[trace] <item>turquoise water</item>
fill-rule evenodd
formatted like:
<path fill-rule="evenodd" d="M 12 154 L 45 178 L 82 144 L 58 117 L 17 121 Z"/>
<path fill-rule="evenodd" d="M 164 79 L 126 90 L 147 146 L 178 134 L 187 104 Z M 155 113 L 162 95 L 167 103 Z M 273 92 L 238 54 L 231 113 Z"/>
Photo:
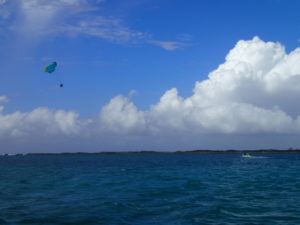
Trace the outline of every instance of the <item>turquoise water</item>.
<path fill-rule="evenodd" d="M 248 224 L 271 224 L 290 225 L 300 224 L 300 154 L 266 154 L 251 158 L 243 158 L 237 154 L 134 154 L 128 155 L 117 154 L 113 155 L 70 155 L 26 156 L 0 156 L 0 224 L 85 224 L 110 224 L 114 225 L 123 224 L 149 225 L 154 224 L 174 225 L 178 224 Z"/>

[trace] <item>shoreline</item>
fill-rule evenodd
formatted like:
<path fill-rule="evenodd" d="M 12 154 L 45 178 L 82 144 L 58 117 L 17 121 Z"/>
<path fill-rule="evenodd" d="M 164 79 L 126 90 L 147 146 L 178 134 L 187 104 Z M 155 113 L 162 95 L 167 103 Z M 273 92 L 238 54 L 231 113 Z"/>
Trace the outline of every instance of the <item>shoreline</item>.
<path fill-rule="evenodd" d="M 300 149 L 287 150 L 277 149 L 258 149 L 256 150 L 189 150 L 185 151 L 181 150 L 177 151 L 149 151 L 145 150 L 139 151 L 135 151 L 115 152 L 111 151 L 101 152 L 73 152 L 51 153 L 25 153 L 7 154 L 3 154 L 0 156 L 20 156 L 41 155 L 95 155 L 120 154 L 124 155 L 137 154 L 242 154 L 246 153 L 253 154 L 274 154 L 278 153 L 283 154 L 281 153 L 288 154 L 296 154 L 300 153 Z"/>

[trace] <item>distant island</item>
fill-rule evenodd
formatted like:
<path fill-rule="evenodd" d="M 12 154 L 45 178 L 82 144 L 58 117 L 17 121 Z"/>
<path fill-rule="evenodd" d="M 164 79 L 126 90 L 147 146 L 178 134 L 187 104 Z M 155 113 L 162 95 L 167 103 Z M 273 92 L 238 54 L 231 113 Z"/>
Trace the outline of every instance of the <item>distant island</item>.
<path fill-rule="evenodd" d="M 243 154 L 248 153 L 255 154 L 288 153 L 300 153 L 300 149 L 294 149 L 290 148 L 285 150 L 281 149 L 268 149 L 246 150 L 236 150 L 232 149 L 226 150 L 190 150 L 182 151 L 184 150 L 174 151 L 149 151 L 145 150 L 137 151 L 132 151 L 116 152 L 112 151 L 98 152 L 72 152 L 52 153 L 29 153 L 21 154 L 23 153 L 15 154 L 2 154 L 2 156 L 8 156 L 13 155 L 17 156 L 34 155 L 83 155 L 104 154 Z"/>

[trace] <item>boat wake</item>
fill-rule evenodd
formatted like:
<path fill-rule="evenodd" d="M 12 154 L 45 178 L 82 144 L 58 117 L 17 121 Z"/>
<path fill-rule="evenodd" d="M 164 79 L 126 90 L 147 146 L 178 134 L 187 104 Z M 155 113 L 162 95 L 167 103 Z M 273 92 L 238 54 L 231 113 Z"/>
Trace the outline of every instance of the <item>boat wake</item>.
<path fill-rule="evenodd" d="M 268 158 L 270 157 L 260 156 L 255 156 L 248 154 L 250 153 L 245 153 L 244 155 L 243 153 L 241 157 L 244 158 Z"/>

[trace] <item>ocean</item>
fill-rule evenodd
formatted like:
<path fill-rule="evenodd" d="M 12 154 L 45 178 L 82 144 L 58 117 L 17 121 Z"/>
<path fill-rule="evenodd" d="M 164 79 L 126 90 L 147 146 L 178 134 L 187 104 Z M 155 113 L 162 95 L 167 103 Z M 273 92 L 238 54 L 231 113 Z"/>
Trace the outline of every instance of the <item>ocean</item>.
<path fill-rule="evenodd" d="M 87 225 L 91 224 L 120 225 L 154 225 L 158 224 L 171 225 L 213 224 L 228 225 L 234 224 L 243 225 L 289 225 L 295 225 L 300 224 L 300 154 L 257 154 L 250 158 L 244 158 L 237 154 L 100 154 L 78 155 L 46 155 L 0 156 L 0 224 L 28 224 L 33 225 L 76 224 Z"/>

